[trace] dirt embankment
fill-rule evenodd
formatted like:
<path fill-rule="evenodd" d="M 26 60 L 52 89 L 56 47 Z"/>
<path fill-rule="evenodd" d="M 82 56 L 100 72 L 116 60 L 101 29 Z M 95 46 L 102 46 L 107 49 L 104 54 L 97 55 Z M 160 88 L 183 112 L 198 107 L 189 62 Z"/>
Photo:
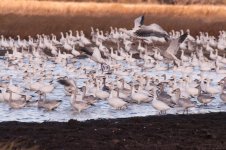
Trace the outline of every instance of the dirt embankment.
<path fill-rule="evenodd" d="M 30 123 L 6 122 L 0 123 L 0 134 L 1 132 L 0 140 L 1 146 L 7 149 L 7 146 L 22 148 L 26 148 L 54 150 L 62 149 L 66 150 L 73 149 L 224 149 L 226 146 L 226 133 L 225 123 L 226 113 L 209 113 L 211 114 L 189 115 L 169 115 L 163 116 L 141 117 L 123 119 L 103 120 L 93 120 L 85 122 L 79 122 L 72 120 L 65 123 L 52 122 L 38 123 Z"/>

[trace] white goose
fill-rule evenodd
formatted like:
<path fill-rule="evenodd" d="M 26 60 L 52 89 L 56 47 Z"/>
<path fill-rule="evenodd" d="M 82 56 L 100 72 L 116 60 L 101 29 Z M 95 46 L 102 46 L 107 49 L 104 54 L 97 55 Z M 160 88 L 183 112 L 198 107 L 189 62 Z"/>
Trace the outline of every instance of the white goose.
<path fill-rule="evenodd" d="M 215 86 L 211 86 L 210 84 L 210 80 L 208 77 L 206 84 L 206 92 L 207 92 L 212 95 L 217 94 L 221 92 L 221 87 Z"/>
<path fill-rule="evenodd" d="M 75 46 L 73 46 L 72 51 L 71 53 L 75 56 L 79 56 L 80 54 L 80 52 L 76 50 L 75 51 Z"/>
<path fill-rule="evenodd" d="M 119 89 L 117 92 L 117 97 L 114 97 L 113 94 L 113 90 L 112 90 L 108 99 L 108 103 L 113 107 L 116 109 L 123 109 L 127 108 L 127 102 L 123 101 L 120 97 L 119 99 Z"/>
<path fill-rule="evenodd" d="M 97 87 L 95 93 L 94 93 L 96 97 L 102 100 L 106 100 L 110 95 L 109 93 L 100 89 L 100 87 L 99 83 L 97 83 Z"/>
<path fill-rule="evenodd" d="M 83 99 L 78 99 L 77 94 L 76 90 L 75 92 L 74 90 L 71 96 L 70 101 L 70 102 L 73 108 L 77 110 L 79 113 L 84 110 L 90 107 L 91 105 L 84 101 L 81 100 Z"/>
<path fill-rule="evenodd" d="M 18 100 L 13 100 L 12 97 L 12 91 L 10 91 L 10 95 L 8 103 L 10 107 L 11 108 L 15 109 L 19 109 L 25 107 L 26 103 L 26 96 L 25 95 L 21 96 L 22 97 Z"/>
<path fill-rule="evenodd" d="M 151 103 L 153 107 L 154 108 L 159 111 L 160 111 L 159 114 L 161 115 L 162 114 L 166 114 L 166 111 L 170 109 L 170 107 L 165 103 L 159 100 L 157 100 L 157 88 L 155 88 L 153 89 L 154 95 L 154 97 Z"/>
<path fill-rule="evenodd" d="M 135 89 L 134 84 L 132 87 L 132 91 L 131 96 L 132 100 L 136 101 L 139 105 L 141 102 L 150 102 L 151 100 L 151 98 L 145 94 L 143 93 L 139 93 L 135 91 Z"/>

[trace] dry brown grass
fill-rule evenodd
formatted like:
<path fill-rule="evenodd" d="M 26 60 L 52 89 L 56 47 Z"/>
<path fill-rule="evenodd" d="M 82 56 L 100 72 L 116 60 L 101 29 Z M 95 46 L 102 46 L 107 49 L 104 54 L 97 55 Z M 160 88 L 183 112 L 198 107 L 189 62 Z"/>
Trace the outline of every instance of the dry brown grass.
<path fill-rule="evenodd" d="M 174 16 L 175 15 L 194 18 L 201 17 L 217 17 L 226 18 L 226 6 L 200 5 L 193 5 L 185 6 L 181 5 L 177 6 L 165 5 L 158 5 L 136 4 L 128 4 L 106 3 L 86 3 L 64 2 L 41 1 L 23 0 L 0 0 L 0 14 L 7 14 L 11 13 L 23 15 L 71 15 L 82 14 L 88 16 L 102 16 L 114 14 L 129 14 L 150 13 L 156 15 L 169 14 Z"/>
<path fill-rule="evenodd" d="M 127 27 L 129 28 L 133 26 L 133 19 L 141 14 L 146 14 L 145 24 L 153 23 L 154 22 L 158 23 L 168 31 L 174 29 L 178 30 L 190 28 L 195 35 L 200 31 L 207 31 L 213 34 L 217 34 L 218 30 L 226 29 L 226 6 L 217 6 L 207 5 L 203 6 L 195 5 L 184 6 L 180 5 L 176 6 L 164 5 L 131 4 L 100 3 L 86 3 L 64 2 L 39 1 L 15 0 L 0 0 L 0 34 L 15 36 L 15 35 L 19 34 L 23 36 L 34 35 L 37 33 L 43 33 L 48 34 L 53 33 L 57 34 L 61 31 L 66 31 L 70 29 L 75 30 L 85 30 L 86 34 L 90 31 L 90 27 L 92 26 L 100 28 L 104 30 L 108 30 L 109 26 L 122 27 Z"/>
<path fill-rule="evenodd" d="M 110 2 L 127 3 L 142 3 L 159 4 L 164 4 L 162 3 L 168 4 L 172 4 L 172 2 L 174 1 L 174 2 L 176 1 L 176 3 L 173 3 L 174 4 L 210 4 L 219 5 L 226 4 L 226 0 L 48 0 L 44 0 L 46 1 L 62 1 L 79 2 Z M 43 0 L 36 0 L 39 1 L 43 1 Z"/>

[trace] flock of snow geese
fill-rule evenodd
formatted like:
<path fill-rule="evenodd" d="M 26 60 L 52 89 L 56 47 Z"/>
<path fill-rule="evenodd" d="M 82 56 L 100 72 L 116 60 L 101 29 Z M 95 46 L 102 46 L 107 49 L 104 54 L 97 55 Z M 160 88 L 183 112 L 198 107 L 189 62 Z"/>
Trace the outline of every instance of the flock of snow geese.
<path fill-rule="evenodd" d="M 134 26 L 131 30 L 114 28 L 110 27 L 110 31 L 105 33 L 98 29 L 91 28 L 90 38 L 87 38 L 82 31 L 78 31 L 73 35 L 72 30 L 65 34 L 61 32 L 61 38 L 57 39 L 56 35 L 37 35 L 37 39 L 29 36 L 27 40 L 23 39 L 18 36 L 16 40 L 10 37 L 6 38 L 2 35 L 0 41 L 0 49 L 6 52 L 2 59 L 2 67 L 6 70 L 11 70 L 15 76 L 22 75 L 22 83 L 15 83 L 11 75 L 6 74 L 1 76 L 0 92 L 0 101 L 8 104 L 11 109 L 21 109 L 25 107 L 36 107 L 45 109 L 49 111 L 54 110 L 64 101 L 70 99 L 70 103 L 73 109 L 80 112 L 91 107 L 100 101 L 107 101 L 109 105 L 116 109 L 126 109 L 131 105 L 138 105 L 142 103 L 148 103 L 161 114 L 166 114 L 166 111 L 178 107 L 182 108 L 184 113 L 188 113 L 189 108 L 202 106 L 204 107 L 216 99 L 217 94 L 222 101 L 222 103 L 226 102 L 226 60 L 225 56 L 226 44 L 226 31 L 220 31 L 218 37 L 211 36 L 206 33 L 200 32 L 200 35 L 194 37 L 190 35 L 190 31 L 172 31 L 168 33 L 156 24 L 144 25 L 144 16 L 140 16 L 134 20 Z M 48 94 L 54 93 L 54 89 L 58 86 L 64 86 L 65 99 L 61 100 L 52 99 L 48 99 Z M 56 66 L 61 66 L 66 74 L 66 76 L 60 72 L 56 73 L 55 70 Z M 75 81 L 83 78 L 83 86 L 78 86 Z M 85 59 L 85 63 L 78 65 L 75 64 L 81 59 Z M 210 72 L 215 73 L 214 79 L 206 75 Z"/>

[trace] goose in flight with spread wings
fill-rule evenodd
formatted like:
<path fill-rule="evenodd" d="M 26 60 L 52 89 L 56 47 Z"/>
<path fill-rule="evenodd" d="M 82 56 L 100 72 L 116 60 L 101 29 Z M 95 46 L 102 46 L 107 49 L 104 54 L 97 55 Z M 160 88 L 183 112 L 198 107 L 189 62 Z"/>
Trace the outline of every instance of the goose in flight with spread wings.
<path fill-rule="evenodd" d="M 121 27 L 120 31 L 125 33 L 133 37 L 138 38 L 154 41 L 159 41 L 159 38 L 163 38 L 166 40 L 164 41 L 169 41 L 170 38 L 168 34 L 162 27 L 155 23 L 148 25 L 144 25 L 144 15 L 142 15 L 134 20 L 134 28 L 131 30 L 122 29 Z"/>
<path fill-rule="evenodd" d="M 180 44 L 183 43 L 186 38 L 187 38 L 188 34 L 187 32 L 185 33 L 178 38 L 174 39 L 172 39 L 170 40 L 168 48 L 163 52 L 163 56 L 167 59 L 172 60 L 178 60 L 176 56 L 175 56 L 177 53 L 179 49 Z"/>

